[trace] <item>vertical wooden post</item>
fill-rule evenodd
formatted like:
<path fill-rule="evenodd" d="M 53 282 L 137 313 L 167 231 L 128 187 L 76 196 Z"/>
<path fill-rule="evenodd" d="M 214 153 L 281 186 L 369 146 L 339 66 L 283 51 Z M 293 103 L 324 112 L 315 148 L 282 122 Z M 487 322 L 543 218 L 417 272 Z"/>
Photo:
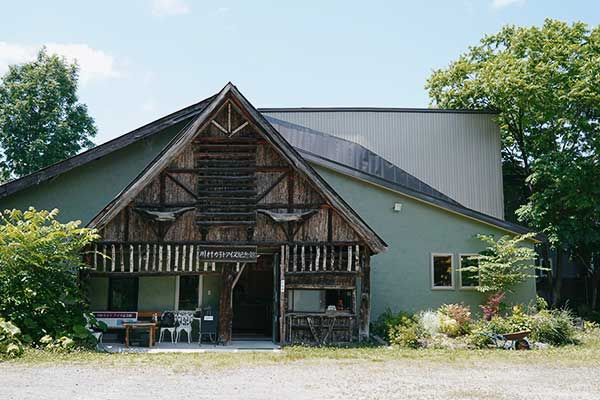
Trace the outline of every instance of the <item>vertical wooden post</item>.
<path fill-rule="evenodd" d="M 226 344 L 231 340 L 231 328 L 233 312 L 232 307 L 232 286 L 235 276 L 235 272 L 228 264 L 224 264 L 221 271 L 221 275 L 222 287 L 220 292 L 219 311 L 219 318 L 218 322 L 219 328 L 219 337 L 222 342 Z"/>
<path fill-rule="evenodd" d="M 360 270 L 361 284 L 361 293 L 360 300 L 361 298 L 359 318 L 359 341 L 367 341 L 369 338 L 370 306 L 370 256 L 369 252 L 365 252 L 364 259 L 364 264 Z"/>
<path fill-rule="evenodd" d="M 135 246 L 131 245 L 129 247 L 129 270 L 132 274 L 134 271 L 134 247 Z"/>

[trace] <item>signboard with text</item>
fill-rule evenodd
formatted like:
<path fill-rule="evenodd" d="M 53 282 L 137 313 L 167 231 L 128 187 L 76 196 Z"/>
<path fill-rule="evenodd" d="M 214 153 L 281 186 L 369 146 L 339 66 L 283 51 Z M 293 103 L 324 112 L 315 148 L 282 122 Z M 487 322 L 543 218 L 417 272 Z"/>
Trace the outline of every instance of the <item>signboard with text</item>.
<path fill-rule="evenodd" d="M 214 245 L 207 245 L 205 246 L 198 246 L 199 248 L 197 253 L 199 260 L 214 262 L 257 262 L 257 246 L 236 246 Z"/>

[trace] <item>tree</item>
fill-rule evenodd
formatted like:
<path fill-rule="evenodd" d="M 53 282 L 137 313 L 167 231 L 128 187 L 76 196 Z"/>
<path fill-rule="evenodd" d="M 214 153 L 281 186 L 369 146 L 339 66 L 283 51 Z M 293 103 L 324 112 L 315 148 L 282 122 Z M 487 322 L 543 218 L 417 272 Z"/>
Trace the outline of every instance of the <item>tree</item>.
<path fill-rule="evenodd" d="M 536 252 L 533 248 L 521 245 L 522 243 L 532 238 L 536 234 L 530 233 L 529 234 L 519 235 L 513 237 L 506 235 L 497 239 L 489 235 L 477 235 L 479 239 L 489 246 L 479 255 L 472 257 L 478 261 L 478 265 L 460 268 L 459 270 L 478 274 L 479 282 L 477 290 L 483 293 L 495 295 L 501 293 L 512 292 L 516 286 L 524 282 L 526 279 L 535 278 L 534 272 L 537 267 L 533 263 L 536 256 Z"/>
<path fill-rule="evenodd" d="M 81 254 L 84 247 L 99 237 L 95 230 L 79 227 L 80 222 L 76 221 L 63 224 L 55 219 L 59 210 L 47 211 L 37 211 L 30 207 L 28 211 L 7 210 L 0 214 L 0 315 L 18 326 L 26 340 L 37 343 L 46 335 L 58 338 L 63 336 L 83 340 L 89 339 L 89 333 L 85 328 L 86 323 L 83 314 L 87 307 L 78 278 L 78 273 L 84 266 Z"/>
<path fill-rule="evenodd" d="M 497 239 L 490 235 L 476 235 L 480 240 L 487 244 L 487 248 L 478 255 L 469 259 L 478 263 L 458 269 L 462 273 L 466 273 L 470 276 L 477 277 L 478 283 L 477 290 L 485 294 L 487 298 L 486 303 L 481 306 L 485 319 L 489 320 L 500 311 L 501 306 L 507 292 L 512 292 L 514 288 L 528 279 L 535 279 L 535 269 L 543 269 L 532 264 L 537 254 L 534 249 L 523 245 L 524 242 L 534 237 L 535 233 L 513 236 L 505 235 Z"/>
<path fill-rule="evenodd" d="M 95 122 L 88 114 L 87 105 L 79 103 L 77 95 L 78 75 L 78 65 L 67 63 L 65 59 L 56 55 L 49 55 L 43 47 L 33 62 L 10 66 L 0 82 L 0 143 L 3 159 L 0 166 L 5 176 L 16 177 L 25 175 L 74 155 L 83 150 L 94 146 L 91 140 L 96 134 Z"/>
<path fill-rule="evenodd" d="M 563 251 L 579 253 L 577 257 L 584 259 L 594 258 L 580 252 L 600 248 L 600 226 L 595 218 L 587 219 L 591 212 L 598 209 L 600 197 L 579 178 L 585 174 L 589 185 L 598 185 L 600 174 L 598 155 L 600 147 L 600 26 L 591 30 L 583 23 L 568 24 L 553 20 L 546 20 L 542 27 L 526 27 L 504 26 L 498 34 L 484 37 L 478 46 L 472 47 L 447 68 L 434 71 L 426 84 L 433 106 L 447 108 L 487 109 L 497 111 L 497 119 L 502 135 L 502 151 L 507 220 L 520 220 L 548 235 L 561 263 Z M 561 265 L 557 265 L 553 281 L 554 305 L 560 300 Z M 562 199 L 569 199 L 568 205 Z"/>

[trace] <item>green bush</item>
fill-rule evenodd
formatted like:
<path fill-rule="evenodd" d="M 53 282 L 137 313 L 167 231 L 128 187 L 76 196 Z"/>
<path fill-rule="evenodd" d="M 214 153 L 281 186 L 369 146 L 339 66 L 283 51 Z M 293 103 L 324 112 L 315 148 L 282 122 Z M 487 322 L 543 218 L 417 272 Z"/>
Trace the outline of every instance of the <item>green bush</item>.
<path fill-rule="evenodd" d="M 402 347 L 417 348 L 421 346 L 421 339 L 425 336 L 425 331 L 414 317 L 408 316 L 402 316 L 396 325 L 391 326 L 388 333 L 390 344 Z"/>
<path fill-rule="evenodd" d="M 376 321 L 372 323 L 371 332 L 389 342 L 390 340 L 390 328 L 398 326 L 401 322 L 407 318 L 412 318 L 411 314 L 402 311 L 395 313 L 388 307 L 377 319 Z"/>
<path fill-rule="evenodd" d="M 573 321 L 573 314 L 568 310 L 543 310 L 532 317 L 532 339 L 536 341 L 556 346 L 560 346 L 570 344 L 576 344 L 576 330 Z"/>
<path fill-rule="evenodd" d="M 31 208 L 27 211 L 7 210 L 0 214 L 0 313 L 21 328 L 24 342 L 37 343 L 46 335 L 76 339 L 80 343 L 93 343 L 94 339 L 85 328 L 86 322 L 83 315 L 86 307 L 82 290 L 78 282 L 78 274 L 84 266 L 82 258 L 82 249 L 91 242 L 99 237 L 94 230 L 79 227 L 79 221 L 63 224 L 55 219 L 59 210 L 47 211 L 39 211 Z"/>
<path fill-rule="evenodd" d="M 46 335 L 40 339 L 39 343 L 42 348 L 48 351 L 57 352 L 67 352 L 73 350 L 76 346 L 76 342 L 72 339 L 65 336 L 55 339 L 48 335 Z"/>
<path fill-rule="evenodd" d="M 485 320 L 479 320 L 472 324 L 470 332 L 466 337 L 466 341 L 470 347 L 479 348 L 485 348 L 494 343 L 490 340 L 492 339 L 482 334 L 491 332 L 490 323 Z"/>
<path fill-rule="evenodd" d="M 3 318 L 0 317 L 0 357 L 16 357 L 22 354 L 23 350 L 23 346 L 20 339 L 21 332 L 19 328 L 15 325 L 9 321 L 7 321 Z"/>
<path fill-rule="evenodd" d="M 523 306 L 517 305 L 512 308 L 512 313 L 507 319 L 511 332 L 530 331 L 533 329 L 533 317 L 527 314 L 524 310 Z"/>

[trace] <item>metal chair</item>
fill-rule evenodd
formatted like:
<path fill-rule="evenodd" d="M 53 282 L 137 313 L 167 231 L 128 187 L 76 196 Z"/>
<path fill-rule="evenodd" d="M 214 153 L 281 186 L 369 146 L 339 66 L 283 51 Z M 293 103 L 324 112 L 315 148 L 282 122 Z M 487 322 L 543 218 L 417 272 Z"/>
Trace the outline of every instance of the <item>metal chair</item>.
<path fill-rule="evenodd" d="M 176 342 L 179 342 L 181 332 L 186 332 L 189 345 L 190 343 L 191 345 L 192 324 L 194 316 L 193 312 L 176 312 L 175 315 L 176 326 L 175 330 L 176 334 Z"/>
<path fill-rule="evenodd" d="M 160 326 L 159 343 L 162 343 L 165 332 L 169 332 L 171 337 L 171 342 L 174 343 L 175 341 L 175 332 L 176 326 L 175 314 L 170 311 L 166 311 L 161 314 L 160 321 Z"/>

